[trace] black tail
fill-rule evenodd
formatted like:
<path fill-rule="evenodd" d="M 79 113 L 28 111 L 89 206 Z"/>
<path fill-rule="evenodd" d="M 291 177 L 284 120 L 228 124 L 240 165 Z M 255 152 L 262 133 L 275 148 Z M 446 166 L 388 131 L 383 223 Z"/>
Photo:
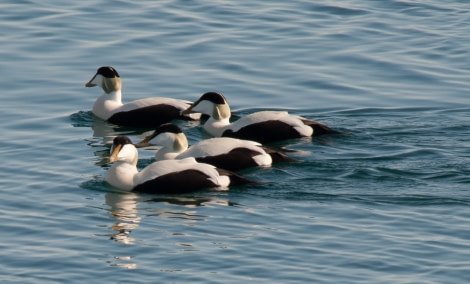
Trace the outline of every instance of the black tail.
<path fill-rule="evenodd" d="M 332 129 L 326 125 L 316 121 L 308 120 L 302 120 L 303 123 L 313 128 L 314 131 L 313 136 L 323 135 L 330 134 L 342 134 L 342 133 Z"/>
<path fill-rule="evenodd" d="M 263 150 L 265 150 L 265 152 L 271 156 L 273 165 L 274 164 L 276 163 L 291 162 L 299 162 L 299 161 L 289 157 L 283 152 L 279 150 L 274 149 L 269 147 L 263 146 Z"/>
<path fill-rule="evenodd" d="M 224 175 L 229 177 L 230 179 L 230 186 L 235 186 L 249 184 L 264 184 L 264 182 L 257 181 L 251 180 L 241 175 L 234 172 L 219 168 L 217 168 L 217 170 L 220 175 Z"/>

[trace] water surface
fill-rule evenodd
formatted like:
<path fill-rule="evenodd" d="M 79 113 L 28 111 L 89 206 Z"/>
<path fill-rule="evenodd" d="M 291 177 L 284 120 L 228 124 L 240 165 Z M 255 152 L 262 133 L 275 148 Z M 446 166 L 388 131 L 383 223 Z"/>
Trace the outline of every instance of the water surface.
<path fill-rule="evenodd" d="M 5 283 L 63 283 L 99 281 L 109 283 L 187 282 L 214 283 L 264 282 L 295 283 L 461 283 L 468 280 L 470 263 L 469 165 L 470 109 L 468 98 L 470 69 L 468 32 L 470 7 L 466 2 L 352 1 L 341 3 L 330 1 L 241 1 L 116 1 L 111 5 L 106 1 L 88 0 L 67 4 L 53 1 L 10 1 L 0 4 L 2 79 L 0 114 L 2 122 L 0 180 L 0 220 L 2 224 L 0 278 Z M 121 193 L 104 182 L 111 138 L 122 133 L 136 141 L 144 136 L 142 130 L 116 127 L 95 119 L 90 111 L 94 101 L 102 90 L 83 87 L 101 65 L 114 65 L 123 79 L 123 100 L 127 101 L 155 95 L 194 100 L 207 91 L 222 92 L 238 115 L 269 109 L 283 110 L 325 123 L 349 135 L 290 140 L 272 145 L 287 148 L 300 163 L 245 170 L 243 175 L 268 182 L 262 185 L 235 187 L 225 192 L 206 190 L 182 196 Z M 206 137 L 198 123 L 179 122 L 192 144 Z M 152 162 L 153 151 L 141 150 L 139 168 Z"/>

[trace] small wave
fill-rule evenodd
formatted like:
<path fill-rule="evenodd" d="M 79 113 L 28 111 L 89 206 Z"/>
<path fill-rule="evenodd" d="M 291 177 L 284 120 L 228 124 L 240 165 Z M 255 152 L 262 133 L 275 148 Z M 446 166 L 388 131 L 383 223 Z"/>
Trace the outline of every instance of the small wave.
<path fill-rule="evenodd" d="M 94 120 L 93 115 L 91 111 L 78 111 L 78 112 L 71 114 L 69 117 L 72 122 L 73 127 L 92 127 L 94 123 Z"/>
<path fill-rule="evenodd" d="M 313 10 L 317 12 L 327 13 L 342 16 L 357 16 L 367 14 L 368 12 L 367 10 L 342 6 L 337 5 L 333 6 L 334 5 L 329 5 L 313 4 L 311 8 Z M 344 2 L 343 5 L 347 5 Z"/>

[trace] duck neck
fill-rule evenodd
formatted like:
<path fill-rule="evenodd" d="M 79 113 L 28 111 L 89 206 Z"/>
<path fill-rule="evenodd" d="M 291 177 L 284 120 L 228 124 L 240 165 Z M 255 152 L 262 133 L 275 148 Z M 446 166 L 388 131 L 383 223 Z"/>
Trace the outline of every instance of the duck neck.
<path fill-rule="evenodd" d="M 122 97 L 121 90 L 116 90 L 118 91 L 113 91 L 109 93 L 103 93 L 95 102 L 93 106 L 92 112 L 101 119 L 106 120 L 120 107 L 122 106 Z"/>
<path fill-rule="evenodd" d="M 106 177 L 107 182 L 113 186 L 120 189 L 129 191 L 133 189 L 134 185 L 134 178 L 138 172 L 138 170 L 136 166 L 130 163 L 123 161 L 116 161 L 110 168 L 107 172 Z"/>
<path fill-rule="evenodd" d="M 157 160 L 163 160 L 174 159 L 181 153 L 188 149 L 188 142 L 185 135 L 181 133 L 182 134 L 175 135 L 173 140 L 172 141 L 168 141 L 168 143 L 162 143 L 163 147 L 158 150 L 155 156 L 156 161 Z"/>
<path fill-rule="evenodd" d="M 210 134 L 215 137 L 221 137 L 223 133 L 230 124 L 230 118 L 227 118 L 215 119 L 211 116 L 206 122 L 204 125 L 204 129 Z"/>
<path fill-rule="evenodd" d="M 105 96 L 106 100 L 112 101 L 117 103 L 122 104 L 122 95 L 121 90 L 115 90 L 117 91 L 112 91 L 109 93 L 103 93 L 102 97 L 103 96 Z"/>
<path fill-rule="evenodd" d="M 162 160 L 168 160 L 175 159 L 176 157 L 179 153 L 167 147 L 162 147 L 156 152 L 155 156 L 155 160 L 159 161 Z"/>

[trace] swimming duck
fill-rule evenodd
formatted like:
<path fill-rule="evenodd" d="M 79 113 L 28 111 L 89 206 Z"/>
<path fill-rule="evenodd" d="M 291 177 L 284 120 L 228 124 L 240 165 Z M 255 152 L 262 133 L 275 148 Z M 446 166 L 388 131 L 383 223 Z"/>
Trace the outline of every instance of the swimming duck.
<path fill-rule="evenodd" d="M 120 189 L 135 192 L 151 193 L 174 194 L 190 192 L 204 188 L 215 187 L 225 191 L 229 185 L 239 185 L 249 183 L 256 183 L 232 172 L 217 168 L 211 165 L 203 163 L 199 163 L 193 158 L 188 158 L 180 160 L 166 160 L 154 162 L 143 169 L 139 172 L 137 168 L 138 154 L 137 148 L 133 145 L 130 139 L 126 136 L 118 136 L 114 138 L 109 161 L 112 165 L 108 170 L 106 176 L 106 181 L 113 186 Z"/>
<path fill-rule="evenodd" d="M 107 66 L 103 66 L 98 69 L 96 73 L 85 86 L 90 87 L 99 86 L 105 91 L 94 103 L 92 111 L 94 115 L 113 124 L 125 126 L 144 127 L 155 127 L 163 123 L 169 122 L 174 119 L 199 119 L 201 114 L 191 115 L 182 115 L 181 111 L 188 108 L 191 102 L 183 100 L 160 97 L 155 97 L 142 99 L 123 104 L 122 102 L 121 85 L 122 87 L 121 79 L 118 73 L 113 67 Z"/>
<path fill-rule="evenodd" d="M 225 98 L 222 94 L 214 92 L 208 92 L 203 95 L 187 109 L 182 113 L 187 114 L 194 112 L 200 112 L 210 116 L 204 125 L 204 129 L 213 136 L 218 137 L 231 137 L 252 140 L 262 143 L 269 143 L 281 140 L 327 134 L 338 134 L 340 133 L 321 123 L 298 116 L 288 114 L 286 111 L 262 111 L 250 114 L 239 119 L 232 123 L 230 121 L 231 113 L 230 108 Z"/>
<path fill-rule="evenodd" d="M 220 137 L 207 139 L 199 142 L 188 148 L 188 141 L 181 128 L 171 122 L 160 126 L 150 135 L 140 142 L 135 145 L 138 147 L 143 147 L 151 145 L 163 146 L 155 154 L 155 160 L 178 159 L 182 159 L 190 157 L 194 157 L 198 162 L 207 163 L 226 170 L 235 171 L 258 166 L 271 166 L 271 164 L 279 162 L 294 162 L 295 160 L 288 157 L 286 154 L 271 148 L 266 147 L 257 142 L 228 137 Z"/>

